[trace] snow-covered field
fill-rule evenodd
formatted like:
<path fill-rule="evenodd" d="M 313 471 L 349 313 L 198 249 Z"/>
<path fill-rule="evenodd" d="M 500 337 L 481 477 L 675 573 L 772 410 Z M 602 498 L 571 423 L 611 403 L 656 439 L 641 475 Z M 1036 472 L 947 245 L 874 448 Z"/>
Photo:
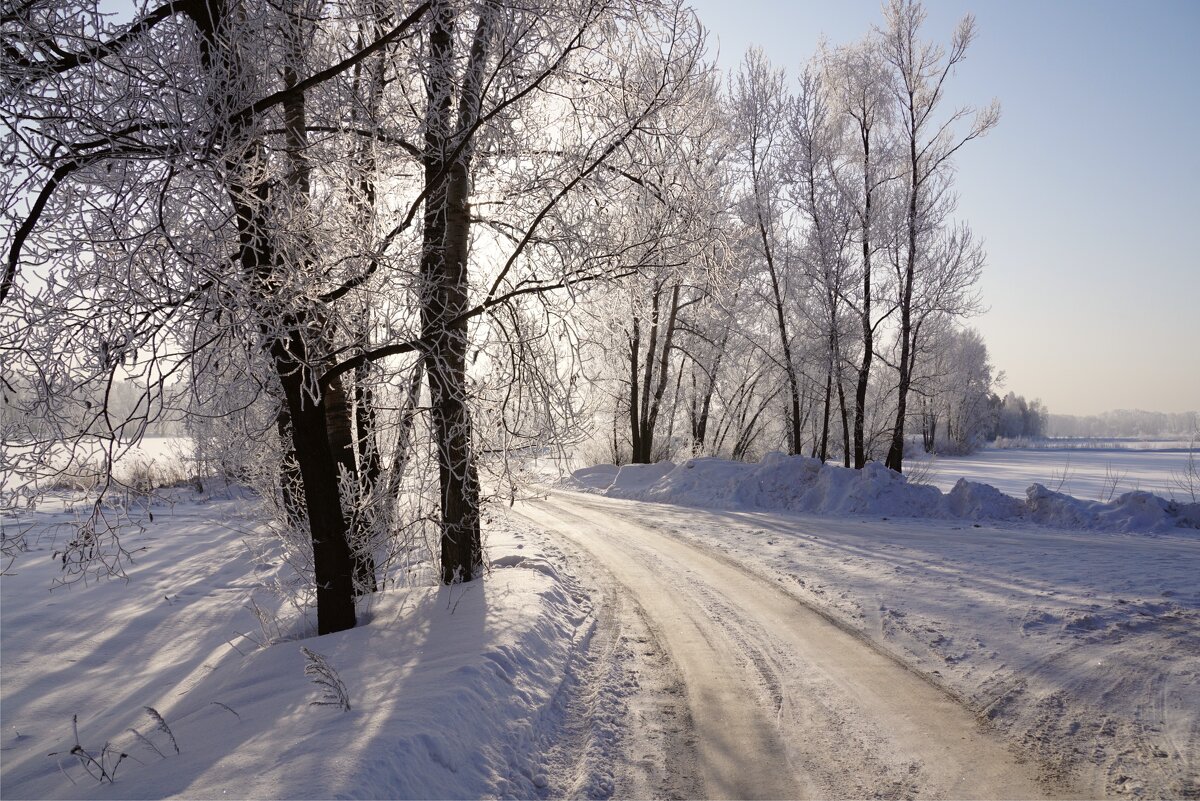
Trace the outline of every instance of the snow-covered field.
<path fill-rule="evenodd" d="M 945 491 L 950 490 L 959 478 L 989 484 L 1010 495 L 1022 496 L 1030 485 L 1035 482 L 1078 498 L 1092 500 L 1109 500 L 1129 491 L 1144 490 L 1164 497 L 1191 500 L 1190 494 L 1179 484 L 1187 469 L 1189 451 L 1175 443 L 1176 447 L 1157 449 L 1101 448 L 1057 449 L 1051 448 L 1001 450 L 987 449 L 972 456 L 909 460 L 907 472 L 922 474 L 924 480 Z"/>
<path fill-rule="evenodd" d="M 0 583 L 3 678 L 0 688 L 0 796 L 7 798 L 135 798 L 534 797 L 540 794 L 600 793 L 612 783 L 603 737 L 568 755 L 554 750 L 579 683 L 581 648 L 594 627 L 587 591 L 565 571 L 561 553 L 532 534 L 493 523 L 488 548 L 494 567 L 484 580 L 462 587 L 415 586 L 377 594 L 356 629 L 318 638 L 263 587 L 276 569 L 255 556 L 273 547 L 252 522 L 252 500 L 227 500 L 157 506 L 145 532 L 125 544 L 144 548 L 125 582 L 107 580 L 50 589 L 59 572 L 51 554 L 73 516 L 69 510 L 47 504 L 32 518 L 34 551 L 21 557 Z M 346 687 L 351 709 L 311 704 L 323 694 L 306 674 L 302 645 L 325 657 Z M 79 747 L 99 765 L 73 754 L 77 727 Z M 161 715 L 170 733 L 158 726 L 146 707 Z M 100 763 L 116 782 L 98 782 Z M 250 603 L 264 612 L 261 623 Z"/>
<path fill-rule="evenodd" d="M 908 487 L 896 476 L 867 470 L 860 474 L 775 456 L 756 466 L 701 459 L 675 467 L 668 464 L 615 468 L 606 465 L 578 471 L 566 485 L 611 497 L 666 502 L 638 518 L 750 564 L 948 688 L 1053 772 L 1076 779 L 1090 796 L 1200 797 L 1200 531 L 1164 517 L 1115 514 L 1121 505 L 1109 505 L 1107 523 L 1100 505 L 1051 496 L 1058 511 L 1040 522 L 1027 508 L 1000 516 L 996 495 L 974 486 L 959 500 L 981 499 L 982 503 L 957 505 L 931 488 Z"/>
<path fill-rule="evenodd" d="M 195 473 L 192 439 L 180 436 L 146 436 L 135 442 L 110 440 L 84 439 L 75 442 L 56 444 L 46 452 L 32 453 L 28 446 L 4 443 L 0 455 L 0 494 L 15 487 L 28 485 L 32 477 L 37 476 L 36 490 L 43 492 L 70 486 L 87 488 L 97 483 L 106 463 L 111 459 L 113 467 L 112 475 L 118 484 L 135 485 L 153 481 L 156 486 L 182 482 Z"/>

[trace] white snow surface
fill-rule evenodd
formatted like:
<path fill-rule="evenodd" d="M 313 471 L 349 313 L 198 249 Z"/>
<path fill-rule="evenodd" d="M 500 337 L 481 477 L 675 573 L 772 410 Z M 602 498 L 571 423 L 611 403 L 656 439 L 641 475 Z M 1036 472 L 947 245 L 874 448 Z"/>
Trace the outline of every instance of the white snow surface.
<path fill-rule="evenodd" d="M 960 478 L 946 494 L 931 485 L 910 483 L 904 476 L 872 461 L 861 470 L 848 469 L 812 458 L 771 453 L 756 464 L 713 458 L 695 458 L 678 465 L 668 462 L 644 465 L 599 465 L 578 470 L 563 482 L 564 487 L 620 498 L 711 508 L 775 510 L 841 516 L 850 514 L 992 521 L 1030 521 L 1063 528 L 1102 531 L 1159 532 L 1187 530 L 1200 535 L 1200 504 L 1165 499 L 1143 491 L 1129 491 L 1107 502 L 1078 499 L 1036 483 L 1028 487 L 1023 500 L 1006 495 L 992 486 Z"/>
<path fill-rule="evenodd" d="M 299 616 L 264 632 L 248 604 L 288 619 L 279 600 L 261 587 L 274 568 L 254 557 L 273 542 L 244 517 L 248 500 L 157 506 L 144 534 L 127 536 L 126 547 L 142 547 L 127 581 L 109 580 L 49 589 L 59 572 L 52 556 L 56 541 L 69 534 L 72 511 L 45 506 L 31 517 L 3 520 L 5 526 L 32 525 L 33 552 L 22 555 L 0 583 L 3 678 L 0 688 L 0 796 L 7 798 L 420 798 L 531 797 L 570 789 L 553 784 L 565 770 L 543 762 L 559 740 L 581 653 L 594 624 L 587 592 L 551 558 L 556 552 L 532 534 L 492 520 L 489 550 L 494 566 L 486 578 L 456 587 L 414 586 L 377 593 L 355 629 L 316 638 Z M 302 645 L 326 657 L 348 689 L 351 709 L 310 705 L 322 692 L 306 675 Z M 97 759 L 104 745 L 130 755 L 117 767 L 115 784 L 98 784 L 72 755 L 72 716 L 77 716 L 79 744 Z M 590 775 L 567 775 L 574 791 L 601 795 L 612 784 L 602 765 Z M 178 755 L 143 707 L 160 712 L 180 746 Z"/>
<path fill-rule="evenodd" d="M 1190 494 L 1178 485 L 1187 468 L 1190 452 L 1178 443 L 1143 443 L 1161 446 L 1154 448 L 1074 448 L 1054 447 L 1007 449 L 987 448 L 969 456 L 919 456 L 905 461 L 911 472 L 925 473 L 927 482 L 947 492 L 959 478 L 990 484 L 1006 494 L 1022 496 L 1030 485 L 1035 482 L 1078 498 L 1109 500 L 1129 491 L 1143 490 L 1165 497 L 1191 501 Z"/>
<path fill-rule="evenodd" d="M 755 465 L 696 458 L 663 474 L 662 466 L 594 466 L 564 483 L 578 491 L 662 503 L 651 510 L 634 503 L 626 511 L 640 521 L 715 550 L 761 573 L 946 688 L 1054 775 L 1070 780 L 1088 797 L 1200 798 L 1200 543 L 1194 510 L 1145 493 L 1130 493 L 1109 504 L 1074 499 L 1034 484 L 1023 501 L 988 486 L 960 479 L 947 495 L 928 486 L 915 486 L 875 464 L 859 474 L 804 458 L 774 455 Z"/>
<path fill-rule="evenodd" d="M 590 588 L 581 584 L 568 557 L 543 535 L 493 517 L 489 524 L 490 575 L 463 587 L 410 586 L 378 593 L 353 630 L 318 638 L 263 588 L 278 568 L 255 556 L 272 548 L 246 499 L 155 505 L 155 520 L 125 543 L 142 549 L 128 579 L 49 589 L 59 572 L 51 554 L 70 532 L 74 511 L 48 503 L 21 518 L 0 519 L 6 530 L 28 527 L 32 547 L 0 581 L 0 792 L 3 798 L 316 797 L 605 797 L 613 792 L 614 753 L 632 721 L 620 712 L 625 686 L 619 676 L 590 685 L 587 647 L 595 630 Z M 1141 492 L 1105 504 L 1071 498 L 1036 486 L 1021 500 L 983 484 L 960 480 L 947 494 L 873 466 L 859 474 L 775 454 L 756 466 L 709 460 L 618 469 L 603 465 L 576 472 L 569 485 L 588 492 L 681 505 L 628 506 L 638 519 L 734 557 L 941 684 L 1050 770 L 1078 781 L 1091 796 L 1200 797 L 1200 543 L 1193 510 Z M 305 675 L 301 644 L 325 656 L 348 687 L 352 710 L 310 705 L 321 692 Z M 76 715 L 81 746 L 97 756 L 106 742 L 127 753 L 114 784 L 99 785 L 70 754 Z M 177 755 L 143 709 L 160 711 L 180 745 Z M 250 600 L 285 622 L 265 633 L 249 607 Z M 603 709 L 590 710 L 594 693 L 608 698 Z"/>

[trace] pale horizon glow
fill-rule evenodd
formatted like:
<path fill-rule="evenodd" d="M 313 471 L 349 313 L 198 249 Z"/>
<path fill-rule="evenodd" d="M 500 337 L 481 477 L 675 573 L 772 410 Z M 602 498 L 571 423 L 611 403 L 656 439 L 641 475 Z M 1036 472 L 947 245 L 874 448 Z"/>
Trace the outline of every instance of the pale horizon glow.
<path fill-rule="evenodd" d="M 979 35 L 952 82 L 950 102 L 983 106 L 995 96 L 1002 104 L 1001 124 L 989 136 L 964 148 L 957 159 L 960 214 L 986 243 L 989 256 L 980 288 L 988 311 L 966 323 L 983 333 L 995 367 L 1007 375 L 1003 390 L 1043 400 L 1051 413 L 1088 415 L 1119 408 L 1178 413 L 1200 409 L 1200 261 L 1191 234 L 1200 224 L 1200 153 L 1193 141 L 1200 124 L 1200 54 L 1191 38 L 1200 23 L 1200 4 L 1189 2 L 1069 2 L 929 0 L 925 37 L 945 43 L 962 15 L 974 13 Z M 836 4 L 801 0 L 691 0 L 725 69 L 737 66 L 748 46 L 757 45 L 792 77 L 812 55 L 823 35 L 832 45 L 857 41 L 883 19 L 878 0 L 841 0 Z"/>

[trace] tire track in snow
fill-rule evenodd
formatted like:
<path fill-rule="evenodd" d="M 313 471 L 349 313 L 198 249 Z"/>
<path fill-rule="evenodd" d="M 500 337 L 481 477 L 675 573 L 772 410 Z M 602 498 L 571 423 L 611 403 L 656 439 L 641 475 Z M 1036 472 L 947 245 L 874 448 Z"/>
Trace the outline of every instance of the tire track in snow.
<path fill-rule="evenodd" d="M 539 797 L 605 799 L 615 797 L 683 799 L 700 797 L 702 791 L 694 770 L 676 768 L 696 765 L 694 730 L 680 673 L 648 627 L 645 612 L 623 592 L 612 577 L 569 541 L 540 532 L 541 549 L 549 556 L 572 591 L 589 597 L 585 636 L 581 637 L 554 703 L 561 710 L 556 727 L 542 735 L 549 746 L 540 759 L 541 769 L 534 782 Z"/>
<path fill-rule="evenodd" d="M 1035 767 L 1021 763 L 952 698 L 770 583 L 721 557 L 665 536 L 640 520 L 640 505 L 558 495 L 521 506 L 521 513 L 567 536 L 608 568 L 645 610 L 688 682 L 688 696 L 696 726 L 705 792 L 711 796 L 744 797 L 874 796 L 879 797 L 1037 797 L 1060 794 L 1061 788 L 1039 784 Z"/>

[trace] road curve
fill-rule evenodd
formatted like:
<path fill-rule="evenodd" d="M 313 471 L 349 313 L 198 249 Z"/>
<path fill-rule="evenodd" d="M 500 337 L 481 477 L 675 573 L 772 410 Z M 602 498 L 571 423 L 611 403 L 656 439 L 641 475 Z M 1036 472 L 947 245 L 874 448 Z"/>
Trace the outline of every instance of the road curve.
<path fill-rule="evenodd" d="M 714 553 L 661 533 L 651 523 L 654 506 L 556 491 L 543 499 L 518 503 L 515 511 L 547 530 L 561 534 L 592 555 L 640 605 L 653 632 L 677 664 L 685 682 L 698 748 L 698 771 L 709 798 L 1030 798 L 1063 797 L 1063 790 L 1040 783 L 1034 767 L 1020 760 L 947 694 L 831 622 L 771 582 Z"/>

